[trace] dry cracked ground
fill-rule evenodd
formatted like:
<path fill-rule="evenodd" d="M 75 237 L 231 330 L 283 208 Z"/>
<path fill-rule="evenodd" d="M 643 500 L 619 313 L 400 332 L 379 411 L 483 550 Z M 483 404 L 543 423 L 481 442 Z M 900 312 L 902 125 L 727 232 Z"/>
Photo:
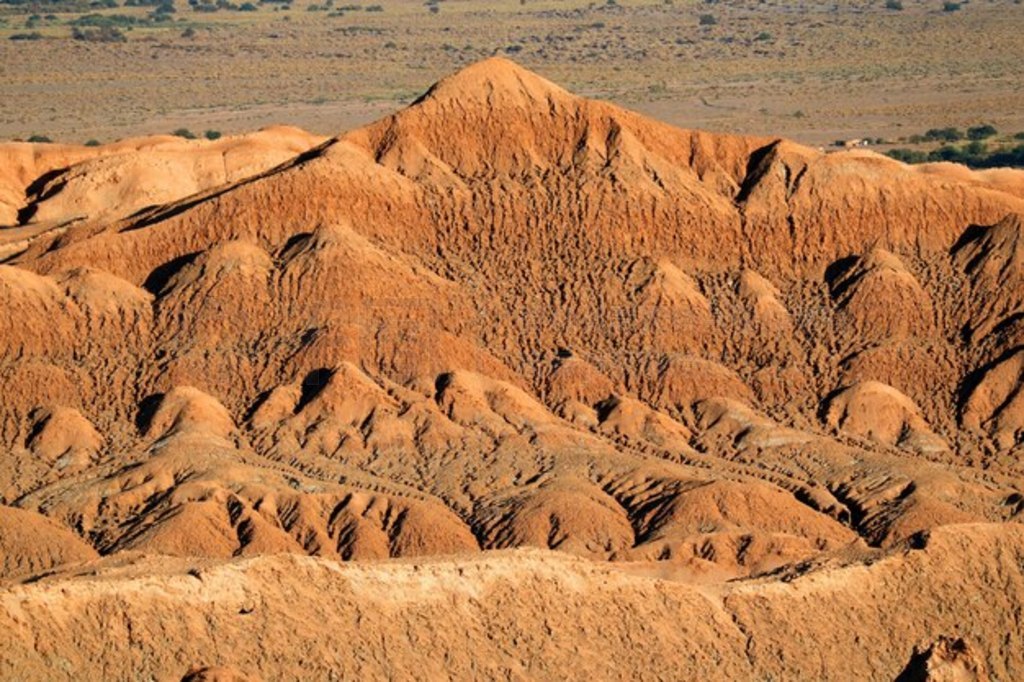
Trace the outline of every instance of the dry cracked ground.
<path fill-rule="evenodd" d="M 282 127 L 210 142 L 151 136 L 97 147 L 0 144 L 0 523 L 0 676 L 7 678 L 169 680 L 419 678 L 1012 680 L 1024 678 L 1024 463 L 1024 170 L 971 171 L 951 164 L 911 166 L 862 150 L 825 154 L 786 140 L 685 131 L 569 92 L 504 59 L 488 59 L 442 80 L 407 109 L 332 139 Z"/>

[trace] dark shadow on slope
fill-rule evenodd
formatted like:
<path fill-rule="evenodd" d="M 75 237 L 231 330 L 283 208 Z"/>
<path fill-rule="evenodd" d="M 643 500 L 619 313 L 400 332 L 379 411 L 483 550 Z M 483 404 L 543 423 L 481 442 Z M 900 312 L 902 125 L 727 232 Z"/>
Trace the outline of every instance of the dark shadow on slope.
<path fill-rule="evenodd" d="M 777 140 L 765 146 L 754 150 L 749 157 L 744 177 L 734 202 L 740 204 L 745 202 L 753 190 L 764 176 L 769 164 L 764 163 L 769 155 L 776 149 L 781 141 Z"/>
<path fill-rule="evenodd" d="M 824 278 L 829 288 L 830 294 L 834 299 L 839 298 L 847 291 L 854 281 L 848 281 L 841 284 L 838 281 L 850 272 L 860 259 L 858 255 L 852 255 L 836 260 L 827 267 L 824 274 Z"/>
<path fill-rule="evenodd" d="M 306 375 L 302 382 L 300 398 L 294 409 L 293 413 L 297 414 L 316 397 L 329 382 L 334 374 L 333 370 L 325 368 L 320 368 L 312 371 Z"/>
<path fill-rule="evenodd" d="M 139 408 L 135 418 L 135 425 L 139 432 L 144 434 L 148 429 L 157 410 L 164 397 L 164 393 L 157 393 L 144 398 L 139 404 Z"/>
<path fill-rule="evenodd" d="M 142 286 L 149 292 L 155 296 L 157 296 L 163 291 L 170 280 L 185 267 L 193 262 L 200 254 L 200 252 L 194 252 L 173 259 L 162 264 L 153 270 L 147 277 Z"/>

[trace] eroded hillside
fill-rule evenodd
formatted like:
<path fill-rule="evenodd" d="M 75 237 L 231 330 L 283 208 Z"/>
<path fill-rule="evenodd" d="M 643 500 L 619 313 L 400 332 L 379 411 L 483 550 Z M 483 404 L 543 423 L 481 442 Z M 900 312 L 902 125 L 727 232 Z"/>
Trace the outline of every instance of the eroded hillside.
<path fill-rule="evenodd" d="M 786 613 L 780 578 L 804 564 L 849 599 L 848 575 L 860 575 L 869 596 L 863 622 L 879 617 L 896 589 L 869 563 L 903 564 L 936 533 L 950 543 L 980 532 L 991 547 L 962 570 L 991 570 L 1020 586 L 1024 429 L 1023 172 L 975 173 L 949 166 L 911 167 L 868 152 L 821 153 L 790 142 L 675 129 L 604 103 L 579 98 L 507 61 L 493 58 L 440 82 L 408 109 L 326 142 L 288 130 L 192 147 L 65 149 L 56 161 L 34 151 L 3 177 L 5 263 L 1 264 L 0 375 L 0 539 L 4 576 L 17 581 L 66 566 L 147 554 L 210 559 L 289 553 L 344 560 L 475 553 L 482 549 L 541 547 L 630 567 L 640 603 L 666 589 L 649 574 L 703 583 L 748 577 L 735 594 L 762 595 L 725 612 L 688 595 L 734 631 L 736 649 L 711 656 L 736 663 L 735 674 L 816 675 L 805 664 L 765 663 L 785 636 L 764 609 Z M 867 678 L 885 678 L 921 644 L 920 656 L 959 653 L 950 624 L 932 630 L 909 628 Z M 1009 616 L 1000 612 L 968 638 L 995 676 L 1021 666 L 993 636 Z M 552 565 L 569 560 L 511 553 L 484 560 L 530 575 L 518 557 Z M 467 675 L 542 674 L 535 662 L 505 663 Z M 297 560 L 268 558 L 216 571 L 277 571 Z M 609 569 L 568 562 L 583 586 Z M 933 552 L 924 579 L 938 584 L 941 565 Z M 152 666 L 188 664 L 184 648 Z M 337 569 L 316 562 L 311 580 Z M 35 622 L 4 605 L 8 620 Z M 948 607 L 965 618 L 971 606 L 957 602 Z M 942 595 L 916 606 L 930 614 Z"/>

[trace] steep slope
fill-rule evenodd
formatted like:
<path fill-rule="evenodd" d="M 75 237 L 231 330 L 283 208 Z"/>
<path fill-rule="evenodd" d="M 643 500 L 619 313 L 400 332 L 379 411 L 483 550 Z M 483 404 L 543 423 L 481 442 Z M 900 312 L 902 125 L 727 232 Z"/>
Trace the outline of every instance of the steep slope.
<path fill-rule="evenodd" d="M 120 218 L 218 186 L 239 181 L 289 160 L 321 143 L 323 139 L 296 128 L 277 126 L 246 135 L 225 137 L 212 141 L 187 140 L 169 136 L 130 139 L 92 147 L 48 144 L 0 143 L 0 258 L 6 258 L 23 250 L 40 234 L 60 235 L 68 224 Z"/>
<path fill-rule="evenodd" d="M 1009 571 L 1024 505 L 1020 271 L 1021 194 L 975 174 L 921 171 L 866 152 L 825 154 L 784 141 L 674 129 L 609 104 L 582 99 L 504 59 L 482 61 L 437 84 L 413 105 L 376 123 L 322 143 L 286 130 L 211 145 L 161 142 L 79 158 L 51 178 L 55 158 L 16 165 L 10 176 L 34 186 L 33 216 L 66 226 L 19 225 L 0 271 L 0 392 L 0 504 L 49 519 L 55 547 L 76 536 L 79 550 L 36 555 L 16 542 L 15 570 L 37 574 L 95 551 L 111 565 L 142 553 L 220 561 L 271 554 L 305 554 L 327 561 L 383 559 L 527 547 L 549 549 L 706 583 L 763 576 L 750 590 L 771 593 L 795 568 L 896 551 L 929 538 L 982 533 L 998 554 L 986 570 Z M 862 566 L 880 592 L 859 611 L 871 633 L 895 579 Z M 730 649 L 735 674 L 808 674 L 804 668 L 767 667 Z M 672 608 L 706 610 L 748 650 L 727 617 L 694 593 Z M 331 580 L 326 564 L 269 558 L 251 566 L 311 566 L 311 580 Z M 986 664 L 1004 671 L 1010 655 L 985 639 Z M 911 644 L 886 653 L 885 674 L 910 661 Z M 482 674 L 544 674 L 528 668 L 487 668 Z M 190 654 L 181 671 L 220 663 Z M 983 533 L 963 525 L 997 523 Z"/>

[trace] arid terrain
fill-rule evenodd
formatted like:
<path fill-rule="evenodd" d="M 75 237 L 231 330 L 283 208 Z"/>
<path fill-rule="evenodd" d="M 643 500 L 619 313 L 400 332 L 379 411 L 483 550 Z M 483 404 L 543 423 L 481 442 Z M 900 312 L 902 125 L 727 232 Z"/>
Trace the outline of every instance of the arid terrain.
<path fill-rule="evenodd" d="M 368 0 L 354 3 L 331 0 L 53 0 L 3 0 L 0 13 L 0 139 L 46 137 L 62 143 L 110 142 L 129 135 L 166 134 L 185 127 L 198 136 L 210 129 L 230 135 L 284 122 L 327 136 L 368 123 L 412 101 L 427 84 L 483 58 L 505 55 L 583 95 L 614 101 L 680 127 L 787 137 L 814 147 L 853 137 L 893 141 L 933 128 L 989 123 L 1010 134 L 1024 131 L 1024 6 L 1017 0 L 976 0 L 954 4 L 935 0 L 900 0 L 896 11 L 884 0 L 461 0 Z M 104 27 L 113 28 L 119 35 L 95 34 Z"/>
<path fill-rule="evenodd" d="M 408 105 L 364 127 L 325 136 L 283 126 L 211 140 L 142 136 L 99 147 L 15 142 L 0 144 L 0 449 L 0 677 L 22 679 L 725 679 L 1010 680 L 1024 678 L 1024 169 L 971 170 L 948 162 L 910 166 L 863 148 L 826 153 L 785 138 L 687 130 L 569 91 L 505 58 L 489 58 L 452 73 Z"/>

